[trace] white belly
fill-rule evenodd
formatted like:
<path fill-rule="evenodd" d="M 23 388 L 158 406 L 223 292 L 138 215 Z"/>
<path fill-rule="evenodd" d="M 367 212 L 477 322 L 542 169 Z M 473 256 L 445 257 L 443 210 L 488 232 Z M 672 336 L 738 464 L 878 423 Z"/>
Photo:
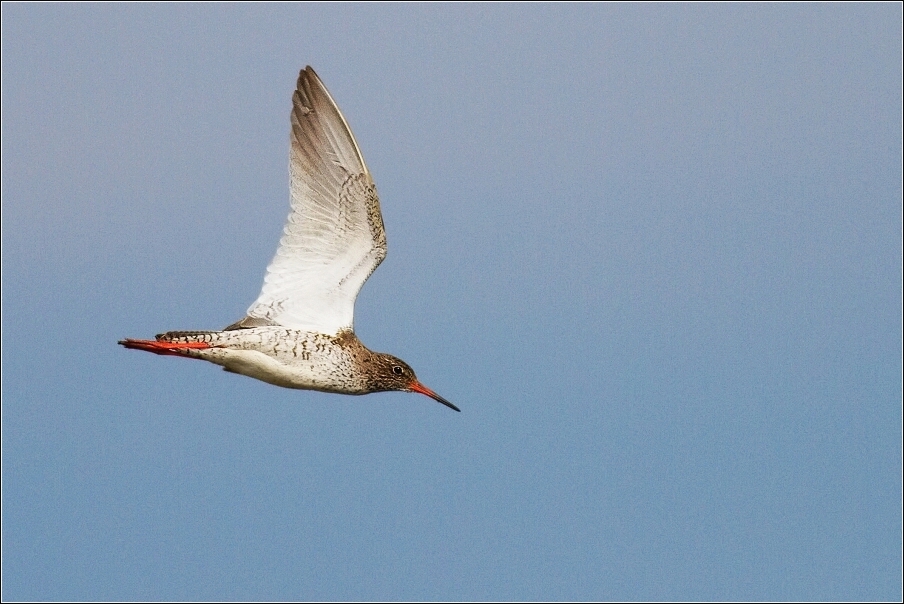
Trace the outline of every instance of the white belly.
<path fill-rule="evenodd" d="M 353 394 L 360 393 L 353 379 L 342 370 L 342 366 L 331 362 L 319 355 L 312 355 L 304 360 L 275 358 L 267 354 L 253 350 L 240 350 L 221 348 L 214 348 L 200 351 L 199 357 L 222 366 L 227 371 L 251 377 L 277 386 L 296 389 L 306 389 Z"/>

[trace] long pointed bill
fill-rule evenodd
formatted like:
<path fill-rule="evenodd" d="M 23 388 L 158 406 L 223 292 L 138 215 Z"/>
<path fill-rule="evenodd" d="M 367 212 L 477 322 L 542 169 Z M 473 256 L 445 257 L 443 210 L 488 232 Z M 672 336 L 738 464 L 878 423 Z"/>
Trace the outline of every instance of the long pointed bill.
<path fill-rule="evenodd" d="M 415 380 L 409 387 L 410 391 L 420 393 L 425 395 L 460 413 L 460 409 L 428 388 Z"/>

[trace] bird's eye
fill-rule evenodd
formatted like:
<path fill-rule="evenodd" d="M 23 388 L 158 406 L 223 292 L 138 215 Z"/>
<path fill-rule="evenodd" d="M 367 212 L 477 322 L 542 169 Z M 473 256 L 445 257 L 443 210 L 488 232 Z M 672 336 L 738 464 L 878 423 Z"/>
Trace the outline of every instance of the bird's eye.
<path fill-rule="evenodd" d="M 392 370 L 395 375 L 401 375 L 403 374 L 403 370 L 401 366 L 396 365 L 392 367 Z"/>

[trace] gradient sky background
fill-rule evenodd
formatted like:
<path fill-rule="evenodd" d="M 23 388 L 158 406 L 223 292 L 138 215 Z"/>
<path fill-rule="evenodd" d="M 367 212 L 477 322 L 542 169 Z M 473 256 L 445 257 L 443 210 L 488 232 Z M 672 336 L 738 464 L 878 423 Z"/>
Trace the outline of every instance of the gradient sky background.
<path fill-rule="evenodd" d="M 902 8 L 892 5 L 218 5 L 2 5 L 2 188 L 3 600 L 396 599 L 901 600 Z M 288 115 L 297 72 L 313 64 L 345 112 L 380 190 L 390 254 L 357 299 L 356 331 L 367 346 L 408 360 L 424 383 L 463 408 L 460 415 L 422 396 L 398 393 L 351 397 L 281 389 L 204 364 L 124 350 L 115 341 L 177 329 L 217 329 L 239 319 L 257 295 L 288 210 Z"/>

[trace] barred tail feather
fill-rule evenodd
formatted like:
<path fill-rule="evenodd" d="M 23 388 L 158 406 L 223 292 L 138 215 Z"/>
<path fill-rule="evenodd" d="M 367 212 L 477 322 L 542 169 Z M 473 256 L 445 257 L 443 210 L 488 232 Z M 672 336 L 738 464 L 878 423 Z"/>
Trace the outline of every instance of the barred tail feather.
<path fill-rule="evenodd" d="M 214 339 L 219 333 L 215 331 L 170 331 L 165 333 L 156 335 L 155 338 L 158 342 L 187 343 L 196 343 L 201 342 L 208 343 L 212 343 Z"/>
<path fill-rule="evenodd" d="M 158 341 L 132 339 L 128 338 L 120 341 L 118 343 L 128 349 L 142 350 L 160 355 L 171 355 L 176 356 L 191 357 L 190 350 L 206 349 L 212 346 L 207 342 L 178 342 L 162 341 L 158 338 L 162 337 L 157 335 Z"/>

